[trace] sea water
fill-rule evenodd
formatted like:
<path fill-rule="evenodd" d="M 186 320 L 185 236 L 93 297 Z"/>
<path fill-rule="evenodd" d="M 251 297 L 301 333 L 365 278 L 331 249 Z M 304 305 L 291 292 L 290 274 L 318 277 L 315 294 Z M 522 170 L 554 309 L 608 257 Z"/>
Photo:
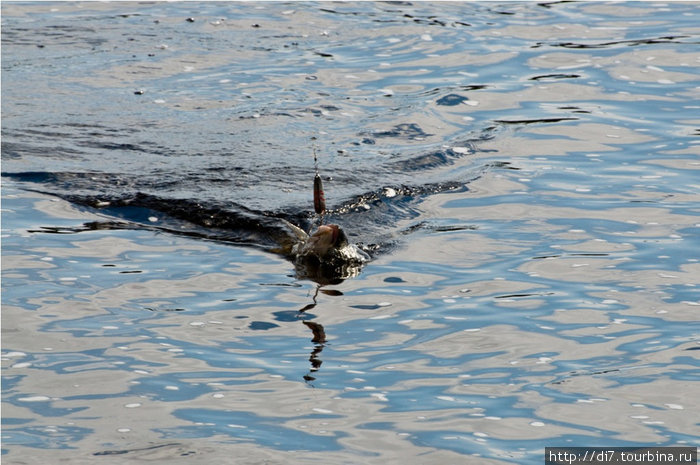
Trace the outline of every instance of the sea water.
<path fill-rule="evenodd" d="M 2 453 L 6 463 L 324 463 L 522 464 L 540 462 L 545 447 L 698 445 L 699 201 L 700 9 L 695 3 L 2 3 Z M 272 252 L 277 218 L 308 228 L 319 220 L 313 215 L 312 184 L 316 168 L 324 178 L 329 222 L 338 223 L 373 256 L 355 278 L 312 280 L 298 274 L 293 263 Z"/>

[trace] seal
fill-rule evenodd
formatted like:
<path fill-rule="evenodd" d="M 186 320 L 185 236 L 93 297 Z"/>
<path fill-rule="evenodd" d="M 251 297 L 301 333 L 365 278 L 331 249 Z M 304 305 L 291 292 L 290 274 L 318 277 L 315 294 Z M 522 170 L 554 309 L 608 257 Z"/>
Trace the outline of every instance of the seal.
<path fill-rule="evenodd" d="M 363 265 L 370 260 L 370 256 L 364 251 L 355 245 L 350 243 L 344 230 L 336 224 L 321 225 L 310 235 L 291 223 L 285 221 L 287 228 L 292 233 L 278 251 L 287 256 L 295 265 L 297 273 L 300 277 L 307 277 L 317 281 L 322 278 L 326 280 L 345 279 L 358 275 Z"/>

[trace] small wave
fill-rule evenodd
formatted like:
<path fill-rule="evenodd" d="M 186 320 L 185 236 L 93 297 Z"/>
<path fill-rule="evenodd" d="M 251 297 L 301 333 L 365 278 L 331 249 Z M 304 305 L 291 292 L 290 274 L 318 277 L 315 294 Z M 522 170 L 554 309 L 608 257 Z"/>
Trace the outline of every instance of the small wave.
<path fill-rule="evenodd" d="M 559 47 L 573 49 L 589 49 L 612 48 L 620 46 L 634 46 L 676 43 L 686 43 L 679 39 L 686 39 L 692 37 L 685 35 L 680 35 L 676 36 L 665 36 L 649 38 L 623 40 L 595 43 L 562 42 L 552 43 L 547 43 L 539 42 L 531 48 L 538 48 L 544 46 Z"/>

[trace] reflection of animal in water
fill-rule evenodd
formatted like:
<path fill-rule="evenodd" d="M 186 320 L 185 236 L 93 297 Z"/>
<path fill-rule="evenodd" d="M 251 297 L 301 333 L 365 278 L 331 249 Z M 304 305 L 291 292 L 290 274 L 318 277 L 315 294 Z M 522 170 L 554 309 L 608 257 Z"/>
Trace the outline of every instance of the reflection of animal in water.
<path fill-rule="evenodd" d="M 319 356 L 323 349 L 326 342 L 326 338 L 325 331 L 322 325 L 311 321 L 303 321 L 302 323 L 312 331 L 313 335 L 312 341 L 315 345 L 315 346 L 309 357 L 309 361 L 311 365 L 310 373 L 304 376 L 305 381 L 310 382 L 316 379 L 312 374 L 320 369 L 322 363 L 323 363 Z"/>

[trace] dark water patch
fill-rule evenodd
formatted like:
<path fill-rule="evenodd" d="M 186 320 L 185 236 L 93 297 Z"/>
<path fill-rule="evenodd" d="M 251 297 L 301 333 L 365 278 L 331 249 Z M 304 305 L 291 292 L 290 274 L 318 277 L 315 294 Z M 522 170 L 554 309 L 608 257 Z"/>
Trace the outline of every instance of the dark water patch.
<path fill-rule="evenodd" d="M 351 308 L 354 308 L 362 310 L 376 310 L 381 308 L 384 306 L 377 304 L 371 305 L 367 305 L 363 304 L 361 305 L 351 305 Z"/>
<path fill-rule="evenodd" d="M 554 81 L 562 79 L 574 79 L 582 77 L 578 74 L 560 74 L 557 73 L 553 74 L 548 74 L 535 76 L 527 79 L 537 81 L 543 80 L 548 81 Z"/>
<path fill-rule="evenodd" d="M 419 230 L 423 230 L 429 232 L 439 233 L 446 232 L 454 232 L 472 230 L 477 230 L 479 227 L 472 225 L 462 225 L 456 224 L 442 225 L 429 221 L 421 221 L 403 230 L 402 229 L 402 234 L 412 234 Z"/>
<path fill-rule="evenodd" d="M 326 58 L 333 58 L 333 54 L 324 52 L 316 51 L 312 52 L 316 55 Z"/>
<path fill-rule="evenodd" d="M 575 106 L 561 106 L 557 108 L 560 110 L 566 110 L 572 112 L 570 113 L 587 114 L 591 114 L 592 112 L 593 111 L 583 109 L 579 107 Z"/>
<path fill-rule="evenodd" d="M 447 150 L 443 151 L 441 150 L 413 157 L 393 164 L 393 166 L 399 169 L 412 170 L 418 171 L 418 170 L 434 168 L 435 167 L 448 165 L 452 162 L 452 158 L 456 155 L 455 152 Z M 469 150 L 473 150 L 470 147 Z"/>
<path fill-rule="evenodd" d="M 328 13 L 336 15 L 340 15 L 361 16 L 373 16 L 373 14 L 369 12 L 363 11 L 364 12 L 356 11 L 341 11 L 338 9 L 333 9 L 325 7 L 322 7 L 318 9 L 321 12 Z"/>
<path fill-rule="evenodd" d="M 648 45 L 667 44 L 671 43 L 682 44 L 697 44 L 697 41 L 686 41 L 680 40 L 690 38 L 693 36 L 683 35 L 665 36 L 640 39 L 632 39 L 595 43 L 588 43 L 588 44 L 572 42 L 546 43 L 539 42 L 531 48 L 537 48 L 543 46 L 558 47 L 572 49 L 592 49 L 615 48 L 620 46 L 631 47 Z"/>
<path fill-rule="evenodd" d="M 435 232 L 453 232 L 471 230 L 475 230 L 479 227 L 470 225 L 461 226 L 457 225 L 452 226 L 437 226 L 431 227 L 431 230 Z"/>
<path fill-rule="evenodd" d="M 6 142 L 2 142 L 2 160 L 17 160 L 26 159 L 27 156 L 33 156 L 44 160 L 45 163 L 54 160 L 60 160 L 66 158 L 79 158 L 85 155 L 85 152 L 75 147 L 60 146 L 58 147 L 47 147 L 35 144 L 41 138 L 34 138 L 35 142 L 31 144 Z M 48 138 L 45 142 L 49 143 L 54 138 Z"/>
<path fill-rule="evenodd" d="M 468 98 L 452 92 L 455 91 L 463 91 L 467 92 L 486 89 L 490 86 L 483 84 L 471 84 L 469 85 L 450 86 L 440 87 L 434 87 L 420 93 L 423 96 L 429 96 L 441 94 L 447 92 L 451 92 L 440 99 L 447 98 L 444 103 L 448 103 L 459 99 L 461 103 L 469 100 Z M 454 105 L 446 105 L 450 107 Z"/>
<path fill-rule="evenodd" d="M 608 368 L 600 369 L 580 370 L 574 371 L 564 376 L 559 379 L 552 381 L 551 384 L 560 384 L 566 382 L 568 379 L 581 376 L 591 376 L 604 375 L 612 373 L 619 373 L 623 371 L 622 369 L 618 368 Z M 599 359 L 595 361 L 601 364 L 609 363 L 612 361 L 603 359 Z"/>
<path fill-rule="evenodd" d="M 276 321 L 288 323 L 308 319 L 314 318 L 315 316 L 309 313 L 303 313 L 300 311 L 279 311 L 271 313 Z"/>
<path fill-rule="evenodd" d="M 544 2 L 538 2 L 537 5 L 541 7 L 549 9 L 556 5 L 564 4 L 566 3 L 570 3 L 571 0 L 554 0 L 556 1 Z"/>
<path fill-rule="evenodd" d="M 369 135 L 375 138 L 395 138 L 411 140 L 421 139 L 422 140 L 432 135 L 425 132 L 423 130 L 417 123 L 404 123 L 395 126 L 395 127 L 389 130 L 372 132 Z"/>
<path fill-rule="evenodd" d="M 99 36 L 104 32 L 94 28 L 75 25 L 59 24 L 46 25 L 38 29 L 19 27 L 15 25 L 3 23 L 2 32 L 2 37 L 3 43 L 22 46 L 35 46 L 39 48 L 50 47 L 57 47 L 74 46 L 95 48 L 103 46 L 110 40 Z M 32 37 L 26 33 L 30 33 L 34 36 Z"/>
<path fill-rule="evenodd" d="M 66 227 L 46 226 L 42 226 L 38 229 L 28 229 L 27 231 L 31 233 L 38 233 L 61 234 L 73 234 L 90 230 L 93 228 L 85 227 Z"/>
<path fill-rule="evenodd" d="M 297 288 L 302 286 L 298 283 L 258 283 L 259 285 L 264 286 L 271 286 L 288 287 Z"/>
<path fill-rule="evenodd" d="M 183 308 L 162 308 L 144 307 L 145 310 L 153 312 L 183 312 L 186 310 Z"/>
<path fill-rule="evenodd" d="M 424 18 L 416 17 L 410 14 L 404 14 L 403 17 L 410 19 L 416 24 L 429 25 L 446 26 L 448 23 L 445 21 L 440 20 L 435 17 L 430 17 Z"/>
<path fill-rule="evenodd" d="M 254 321 L 249 324 L 249 328 L 253 330 L 260 330 L 265 331 L 276 327 L 280 326 L 274 323 L 258 321 Z"/>
<path fill-rule="evenodd" d="M 459 86 L 460 89 L 465 91 L 469 91 L 480 90 L 489 88 L 489 85 L 485 84 L 472 84 L 468 85 L 463 85 Z"/>
<path fill-rule="evenodd" d="M 538 124 L 557 123 L 565 121 L 578 121 L 580 118 L 568 117 L 563 117 L 559 118 L 545 118 L 529 119 L 507 120 L 494 120 L 494 122 L 507 125 L 521 125 Z"/>
<path fill-rule="evenodd" d="M 338 296 L 342 296 L 345 294 L 341 291 L 336 289 L 320 289 L 319 291 L 324 294 L 327 295 L 336 297 Z"/>
<path fill-rule="evenodd" d="M 160 444 L 146 447 L 129 449 L 105 450 L 104 451 L 96 452 L 91 455 L 95 456 L 100 456 L 123 455 L 133 453 L 145 452 L 163 448 L 177 447 L 181 445 L 177 443 L 167 443 L 165 444 Z M 189 454 L 180 454 L 180 456 L 191 455 Z"/>
<path fill-rule="evenodd" d="M 511 294 L 494 296 L 495 299 L 511 299 L 520 298 L 535 297 L 539 297 L 553 295 L 555 294 L 552 292 L 546 292 L 542 293 L 525 293 Z"/>
<path fill-rule="evenodd" d="M 449 106 L 455 106 L 469 100 L 468 98 L 457 94 L 449 94 L 443 97 L 442 97 L 436 101 L 436 105 Z"/>

